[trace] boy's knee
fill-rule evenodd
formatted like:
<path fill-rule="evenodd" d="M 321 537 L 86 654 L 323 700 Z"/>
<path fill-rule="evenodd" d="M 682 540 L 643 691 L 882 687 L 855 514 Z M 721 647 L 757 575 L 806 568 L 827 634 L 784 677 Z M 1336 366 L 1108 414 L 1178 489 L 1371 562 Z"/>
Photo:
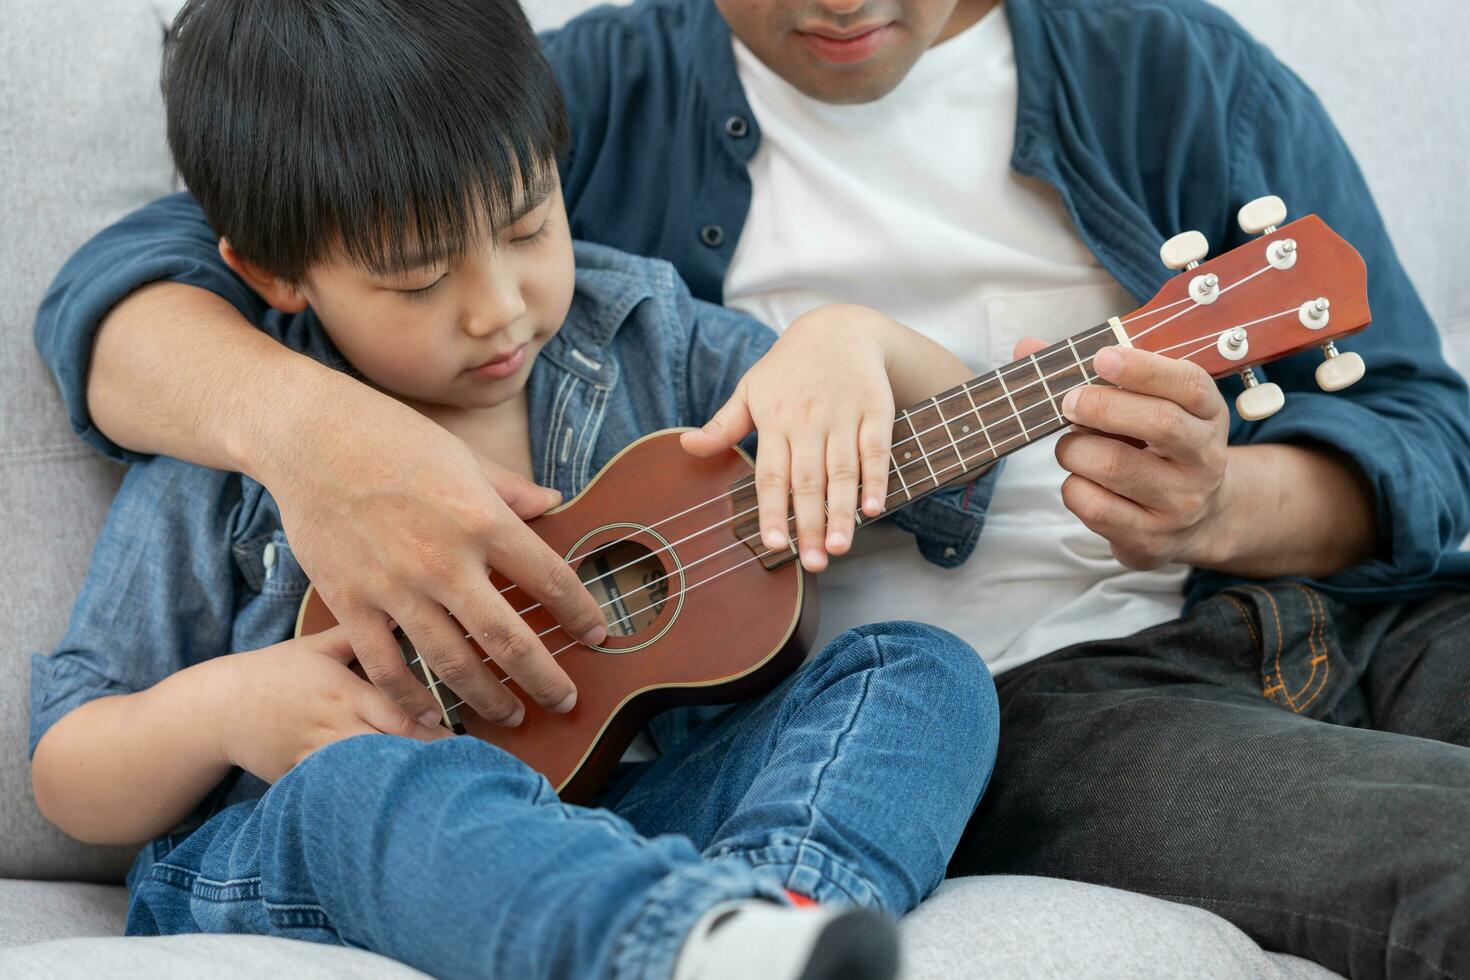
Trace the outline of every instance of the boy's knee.
<path fill-rule="evenodd" d="M 899 621 L 877 624 L 852 631 L 855 642 L 866 648 L 876 667 L 894 671 L 905 690 L 943 708 L 945 716 L 955 723 L 945 727 L 965 737 L 974 736 L 978 741 L 977 750 L 994 752 L 999 726 L 999 706 L 994 680 L 982 657 L 967 643 L 950 632 L 925 624 Z"/>

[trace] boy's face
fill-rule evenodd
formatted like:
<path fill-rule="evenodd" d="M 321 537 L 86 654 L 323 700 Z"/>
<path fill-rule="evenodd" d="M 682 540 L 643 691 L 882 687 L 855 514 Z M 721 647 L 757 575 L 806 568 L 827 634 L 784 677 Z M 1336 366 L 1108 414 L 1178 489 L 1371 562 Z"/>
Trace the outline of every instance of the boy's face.
<path fill-rule="evenodd" d="M 995 0 L 714 0 L 735 36 L 777 74 L 808 96 L 829 103 L 850 104 L 874 101 L 895 88 L 927 48 L 972 23 L 993 6 Z"/>
<path fill-rule="evenodd" d="M 458 259 L 426 264 L 400 276 L 379 276 L 340 256 L 313 266 L 299 288 L 339 350 L 366 379 L 389 393 L 418 402 L 459 407 L 489 407 L 505 401 L 522 391 L 539 350 L 561 326 L 569 310 L 576 272 L 560 184 L 493 241 Z"/>

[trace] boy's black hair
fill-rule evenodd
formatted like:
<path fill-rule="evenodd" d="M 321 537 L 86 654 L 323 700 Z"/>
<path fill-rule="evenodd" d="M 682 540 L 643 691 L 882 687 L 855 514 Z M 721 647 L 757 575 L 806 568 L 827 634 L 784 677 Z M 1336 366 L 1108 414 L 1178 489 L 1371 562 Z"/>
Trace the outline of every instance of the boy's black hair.
<path fill-rule="evenodd" d="M 241 255 L 293 284 L 334 247 L 376 274 L 388 274 L 464 253 L 484 235 L 499 232 L 546 195 L 555 180 L 555 158 L 567 141 L 566 115 L 555 80 L 517 0 L 189 0 L 176 19 L 164 53 L 162 79 L 170 147 L 181 175 L 215 229 Z"/>

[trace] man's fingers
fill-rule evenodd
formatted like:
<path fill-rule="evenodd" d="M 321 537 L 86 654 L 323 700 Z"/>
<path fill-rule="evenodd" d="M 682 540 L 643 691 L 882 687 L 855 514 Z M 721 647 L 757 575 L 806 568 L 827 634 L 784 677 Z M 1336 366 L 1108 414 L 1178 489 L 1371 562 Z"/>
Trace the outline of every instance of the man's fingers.
<path fill-rule="evenodd" d="M 413 642 L 418 656 L 454 695 L 440 689 L 439 695 L 450 700 L 462 699 L 469 707 L 486 720 L 509 727 L 519 724 L 524 714 L 524 708 L 516 697 L 499 681 L 478 649 L 468 641 L 463 631 L 443 608 L 433 603 L 423 603 L 404 616 L 399 622 Z M 422 720 L 426 715 L 416 715 Z"/>
<path fill-rule="evenodd" d="M 608 635 L 605 616 L 570 564 L 552 550 L 531 530 L 519 522 L 505 522 L 492 540 L 485 542 L 488 564 L 546 609 L 570 636 L 587 645 L 600 644 Z M 458 593 L 443 604 L 457 613 L 464 609 L 476 610 L 482 624 L 474 624 L 477 633 L 491 625 L 492 596 L 498 600 L 498 593 L 486 577 L 467 586 L 462 582 L 456 583 L 469 594 Z M 529 648 L 519 653 L 530 654 Z"/>
<path fill-rule="evenodd" d="M 539 516 L 560 503 L 562 499 L 561 493 L 552 488 L 539 485 L 516 472 L 498 464 L 476 451 L 472 450 L 496 492 L 516 516 L 526 521 Z"/>
<path fill-rule="evenodd" d="M 1215 432 L 1212 424 L 1197 417 L 1168 399 L 1105 386 L 1084 385 L 1069 392 L 1063 400 L 1063 410 L 1069 420 L 1108 434 L 1135 439 L 1160 450 L 1172 458 L 1188 461 L 1198 461 L 1207 446 L 1213 445 Z"/>
<path fill-rule="evenodd" d="M 1088 528 L 1112 542 L 1130 533 L 1135 533 L 1145 528 L 1149 519 L 1147 512 L 1136 504 L 1083 477 L 1074 474 L 1067 477 L 1062 486 L 1062 495 L 1065 506 Z"/>
<path fill-rule="evenodd" d="M 685 450 L 696 456 L 709 456 L 727 450 L 736 445 L 753 430 L 754 425 L 742 391 L 736 392 L 702 428 L 681 434 L 681 443 Z"/>
<path fill-rule="evenodd" d="M 456 590 L 463 600 L 453 611 L 478 646 L 508 674 L 532 700 L 546 709 L 565 712 L 575 705 L 576 687 L 548 650 L 548 643 L 554 649 L 567 645 L 570 635 L 554 630 L 539 638 L 505 599 L 495 589 L 486 587 L 476 588 L 467 583 Z"/>
<path fill-rule="evenodd" d="M 1064 469 L 1151 510 L 1163 510 L 1177 495 L 1174 489 L 1178 486 L 1177 467 L 1155 454 L 1108 436 L 1066 433 L 1058 441 L 1054 455 Z"/>
<path fill-rule="evenodd" d="M 1191 361 L 1166 357 L 1149 351 L 1118 347 L 1107 347 L 1094 356 L 1094 369 L 1103 379 L 1129 391 L 1165 399 L 1179 406 L 1195 417 L 1206 420 L 1214 420 L 1226 406 L 1213 380 L 1205 370 Z"/>
<path fill-rule="evenodd" d="M 350 616 L 345 622 L 351 645 L 367 679 L 410 717 L 420 718 L 439 715 L 438 705 L 424 686 L 411 672 L 404 661 L 401 649 L 390 628 L 388 618 L 384 613 L 373 611 Z"/>

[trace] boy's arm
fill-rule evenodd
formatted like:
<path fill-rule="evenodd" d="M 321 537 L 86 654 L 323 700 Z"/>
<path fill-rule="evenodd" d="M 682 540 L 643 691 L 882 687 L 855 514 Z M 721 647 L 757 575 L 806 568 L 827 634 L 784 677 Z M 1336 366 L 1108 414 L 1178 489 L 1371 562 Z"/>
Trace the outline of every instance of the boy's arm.
<path fill-rule="evenodd" d="M 221 750 L 219 678 L 224 661 L 210 661 L 174 674 L 147 691 L 92 700 L 71 711 L 47 730 L 37 745 L 32 762 L 33 789 L 40 812 L 69 835 L 89 843 L 141 843 L 177 827 L 232 767 Z"/>
<path fill-rule="evenodd" d="M 972 377 L 974 372 L 943 347 L 878 312 L 860 306 L 832 305 L 811 311 L 794 321 L 768 351 L 748 338 L 763 328 L 736 314 L 724 313 L 724 335 L 713 334 L 703 319 L 690 344 L 697 355 L 703 343 L 725 346 L 727 354 L 724 371 L 708 360 L 690 364 L 691 385 L 710 391 L 723 387 L 710 381 L 734 370 L 743 372 L 731 395 L 701 428 L 682 437 L 686 449 L 701 456 L 723 451 L 758 429 L 760 438 L 755 476 L 764 545 L 774 550 L 786 546 L 794 513 L 796 538 L 804 567 L 816 572 L 825 567 L 828 554 L 843 554 L 851 545 L 861 483 L 862 512 L 876 518 L 886 507 L 895 401 L 905 407 Z"/>
<path fill-rule="evenodd" d="M 48 292 L 36 320 L 36 342 L 58 381 L 75 429 L 94 447 L 118 459 L 137 460 L 152 452 L 249 474 L 272 490 L 303 566 L 351 633 L 371 678 L 414 718 L 437 710 L 431 696 L 405 667 L 386 622 L 403 622 L 412 642 L 439 675 L 461 677 L 460 692 L 475 711 L 492 720 L 514 716 L 520 709 L 442 614 L 441 595 L 454 597 L 449 611 L 477 635 L 500 638 L 495 653 L 521 671 L 532 689 L 564 697 L 564 686 L 533 682 L 556 670 L 545 648 L 503 601 L 483 573 L 487 564 L 524 586 L 575 636 L 597 636 L 602 614 L 570 568 L 522 523 L 555 502 L 556 495 L 478 456 L 458 439 L 407 406 L 277 343 L 254 327 L 266 309 L 218 256 L 217 239 L 194 200 L 181 193 L 155 202 L 97 235 L 67 263 Z"/>
<path fill-rule="evenodd" d="M 392 706 L 385 696 L 347 668 L 355 656 L 341 627 L 320 634 L 286 641 L 260 650 L 218 657 L 180 670 L 144 691 L 90 700 L 66 714 L 43 734 L 33 756 L 33 786 L 38 805 L 48 819 L 76 838 L 93 843 L 140 843 L 175 828 L 235 765 L 271 783 L 312 752 L 329 743 L 360 734 L 387 733 L 428 741 L 451 736 L 447 730 L 414 721 Z"/>

